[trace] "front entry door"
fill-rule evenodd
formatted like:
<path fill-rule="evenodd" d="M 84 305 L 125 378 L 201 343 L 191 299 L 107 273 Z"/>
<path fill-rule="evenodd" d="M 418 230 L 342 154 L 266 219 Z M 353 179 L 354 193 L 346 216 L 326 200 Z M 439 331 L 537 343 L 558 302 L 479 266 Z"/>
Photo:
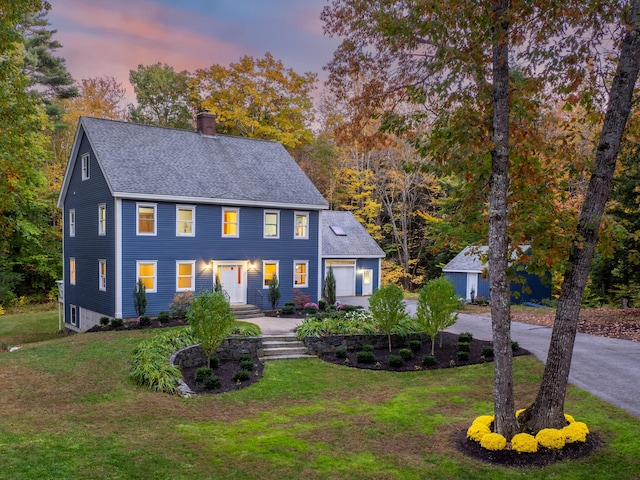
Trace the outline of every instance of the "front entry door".
<path fill-rule="evenodd" d="M 230 303 L 246 303 L 246 289 L 244 279 L 243 264 L 219 264 L 217 270 L 218 276 L 223 289 L 229 296 Z"/>
<path fill-rule="evenodd" d="M 365 296 L 371 295 L 373 292 L 373 270 L 369 269 L 365 269 L 362 273 L 363 277 L 362 282 L 362 295 Z"/>

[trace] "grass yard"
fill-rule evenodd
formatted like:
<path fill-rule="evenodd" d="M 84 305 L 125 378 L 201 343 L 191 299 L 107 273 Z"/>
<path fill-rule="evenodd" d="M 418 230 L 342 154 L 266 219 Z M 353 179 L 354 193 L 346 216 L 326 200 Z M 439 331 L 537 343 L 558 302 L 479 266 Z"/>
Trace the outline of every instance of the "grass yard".
<path fill-rule="evenodd" d="M 153 331 L 127 331 L 76 335 L 24 345 L 17 351 L 0 355 L 0 478 L 13 479 L 276 479 L 504 479 L 558 478 L 567 479 L 637 479 L 640 475 L 640 421 L 580 390 L 570 388 L 566 410 L 600 434 L 606 445 L 593 456 L 579 461 L 559 463 L 542 469 L 513 470 L 481 464 L 455 451 L 452 434 L 467 427 L 476 415 L 492 413 L 492 364 L 444 370 L 397 373 L 367 371 L 336 366 L 312 359 L 267 362 L 263 379 L 253 386 L 231 393 L 187 399 L 146 391 L 128 380 L 132 349 L 142 340 L 158 333 Z M 534 397 L 543 365 L 530 356 L 515 359 L 516 396 L 519 408 Z"/>

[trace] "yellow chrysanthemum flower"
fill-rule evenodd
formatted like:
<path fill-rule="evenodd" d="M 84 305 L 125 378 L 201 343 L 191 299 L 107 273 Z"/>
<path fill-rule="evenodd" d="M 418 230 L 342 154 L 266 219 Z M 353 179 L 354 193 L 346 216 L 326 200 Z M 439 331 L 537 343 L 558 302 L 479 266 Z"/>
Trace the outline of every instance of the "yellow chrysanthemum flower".
<path fill-rule="evenodd" d="M 491 433 L 491 432 L 488 426 L 482 423 L 474 423 L 467 429 L 467 437 L 473 441 L 480 442 L 482 438 L 486 435 Z"/>
<path fill-rule="evenodd" d="M 566 443 L 586 442 L 586 437 L 589 433 L 589 430 L 586 424 L 582 422 L 574 422 L 566 426 L 560 431 L 564 434 Z"/>
<path fill-rule="evenodd" d="M 494 416 L 492 415 L 481 415 L 483 416 L 479 416 L 474 419 L 473 424 L 482 424 L 487 426 L 488 428 L 494 421 Z"/>
<path fill-rule="evenodd" d="M 517 419 L 520 415 L 520 414 L 526 410 L 524 407 L 523 409 L 521 409 L 517 410 L 515 415 Z"/>
<path fill-rule="evenodd" d="M 565 413 L 564 416 L 564 417 L 568 423 L 569 422 L 570 424 L 575 422 L 575 421 L 574 417 L 570 415 Z"/>
<path fill-rule="evenodd" d="M 490 433 L 483 436 L 479 444 L 485 449 L 495 451 L 504 449 L 506 445 L 506 438 L 500 434 L 494 433 Z"/>
<path fill-rule="evenodd" d="M 533 453 L 537 452 L 538 448 L 538 442 L 535 437 L 529 434 L 525 433 L 519 433 L 514 436 L 511 441 L 512 449 L 520 453 Z"/>
<path fill-rule="evenodd" d="M 541 446 L 551 449 L 562 449 L 565 445 L 565 435 L 561 430 L 548 428 L 540 430 L 536 435 L 535 438 Z"/>

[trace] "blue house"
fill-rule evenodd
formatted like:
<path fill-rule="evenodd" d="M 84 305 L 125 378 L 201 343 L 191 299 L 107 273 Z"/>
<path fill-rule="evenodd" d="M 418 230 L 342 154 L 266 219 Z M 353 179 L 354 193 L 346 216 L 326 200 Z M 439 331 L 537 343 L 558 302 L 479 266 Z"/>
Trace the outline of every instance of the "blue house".
<path fill-rule="evenodd" d="M 488 265 L 483 259 L 487 258 L 488 252 L 488 246 L 468 246 L 443 267 L 443 274 L 454 284 L 456 295 L 470 301 L 472 296 L 490 299 L 490 289 L 488 277 Z M 511 300 L 515 304 L 551 298 L 551 283 L 549 278 L 543 280 L 540 276 L 526 272 L 526 265 L 521 265 L 521 269 L 516 266 L 518 281 L 510 282 Z M 530 247 L 524 245 L 522 249 L 524 253 L 530 252 Z"/>
<path fill-rule="evenodd" d="M 147 315 L 154 316 L 168 308 L 176 293 L 212 289 L 217 275 L 232 304 L 252 304 L 268 310 L 268 282 L 277 274 L 282 295 L 280 304 L 293 299 L 292 289 L 297 289 L 315 299 L 320 298 L 323 278 L 321 229 L 322 217 L 329 205 L 280 143 L 215 134 L 215 115 L 204 113 L 198 115 L 196 132 L 86 117 L 80 119 L 57 205 L 63 210 L 64 322 L 69 330 L 84 331 L 99 323 L 101 317 L 136 318 L 133 297 L 134 287 L 140 279 L 145 284 L 147 295 Z"/>

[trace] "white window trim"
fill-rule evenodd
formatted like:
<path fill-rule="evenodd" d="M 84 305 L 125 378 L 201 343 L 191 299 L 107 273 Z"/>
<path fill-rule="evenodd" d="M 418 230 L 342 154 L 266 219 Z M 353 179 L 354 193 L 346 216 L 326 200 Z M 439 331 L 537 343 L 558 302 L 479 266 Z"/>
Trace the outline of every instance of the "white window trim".
<path fill-rule="evenodd" d="M 240 231 L 240 208 L 222 208 L 221 223 L 221 236 L 225 238 L 238 238 Z M 224 231 L 225 222 L 224 220 L 225 216 L 225 212 L 236 212 L 236 234 L 225 234 Z"/>
<path fill-rule="evenodd" d="M 84 181 L 90 179 L 90 157 L 89 153 L 86 153 L 81 156 L 82 181 L 83 180 Z"/>
<path fill-rule="evenodd" d="M 107 221 L 106 216 L 107 212 L 106 211 L 106 204 L 99 204 L 98 207 L 98 235 L 101 236 L 105 236 L 106 234 L 107 229 L 106 224 Z M 102 214 L 102 213 L 104 210 L 104 218 Z"/>
<path fill-rule="evenodd" d="M 276 266 L 276 270 L 275 275 L 277 276 L 278 280 L 280 280 L 279 269 L 279 260 L 263 260 L 262 264 L 262 277 L 263 289 L 267 289 L 269 288 L 268 284 L 269 283 L 265 284 L 265 268 L 267 264 L 275 264 Z"/>
<path fill-rule="evenodd" d="M 309 212 L 295 211 L 294 214 L 294 220 L 293 235 L 294 239 L 309 239 L 310 221 L 310 217 Z M 306 217 L 306 227 L 304 236 L 297 236 L 297 229 L 296 220 L 298 216 L 302 216 Z"/>
<path fill-rule="evenodd" d="M 78 314 L 76 305 L 70 304 L 70 324 L 77 327 L 78 321 Z"/>
<path fill-rule="evenodd" d="M 75 257 L 70 257 L 69 260 L 69 284 L 72 285 L 76 285 L 77 275 L 77 266 Z M 72 267 L 73 264 L 73 269 Z"/>
<path fill-rule="evenodd" d="M 99 291 L 106 291 L 107 289 L 107 279 L 106 260 L 100 258 L 99 263 Z M 103 269 L 103 264 L 104 266 L 104 277 L 102 273 Z"/>
<path fill-rule="evenodd" d="M 176 236 L 195 237 L 196 219 L 196 213 L 195 211 L 196 207 L 192 205 L 176 205 Z M 179 225 L 180 222 L 179 217 L 179 210 L 189 210 L 192 212 L 191 229 L 190 233 L 179 232 Z"/>
<path fill-rule="evenodd" d="M 280 239 L 280 210 L 264 210 L 263 219 L 263 238 L 268 239 Z M 276 235 L 266 235 L 266 227 L 267 226 L 266 222 L 267 214 L 276 214 Z"/>
<path fill-rule="evenodd" d="M 136 235 L 141 236 L 157 236 L 157 204 L 153 203 L 136 203 L 135 217 L 136 227 Z M 154 228 L 152 233 L 146 232 L 140 232 L 139 229 L 140 222 L 139 213 L 139 208 L 142 207 L 153 208 L 154 214 Z"/>
<path fill-rule="evenodd" d="M 302 288 L 309 288 L 309 260 L 293 260 L 293 289 Z M 303 284 L 295 284 L 296 278 L 296 266 L 299 264 L 305 264 L 305 276 L 306 282 Z"/>
<path fill-rule="evenodd" d="M 139 266 L 143 264 L 154 264 L 154 274 L 153 278 L 154 280 L 153 285 L 154 283 L 154 289 L 146 289 L 146 293 L 156 293 L 158 286 L 158 279 L 157 260 L 147 260 L 149 261 L 141 260 L 137 260 L 136 263 L 136 285 L 140 279 L 139 270 Z"/>
<path fill-rule="evenodd" d="M 176 292 L 180 292 L 193 291 L 195 290 L 195 261 L 176 261 Z M 179 265 L 187 264 L 191 265 L 191 288 L 179 288 Z"/>
<path fill-rule="evenodd" d="M 71 237 L 75 237 L 76 233 L 76 213 L 75 209 L 70 209 L 69 212 L 69 236 Z"/>

